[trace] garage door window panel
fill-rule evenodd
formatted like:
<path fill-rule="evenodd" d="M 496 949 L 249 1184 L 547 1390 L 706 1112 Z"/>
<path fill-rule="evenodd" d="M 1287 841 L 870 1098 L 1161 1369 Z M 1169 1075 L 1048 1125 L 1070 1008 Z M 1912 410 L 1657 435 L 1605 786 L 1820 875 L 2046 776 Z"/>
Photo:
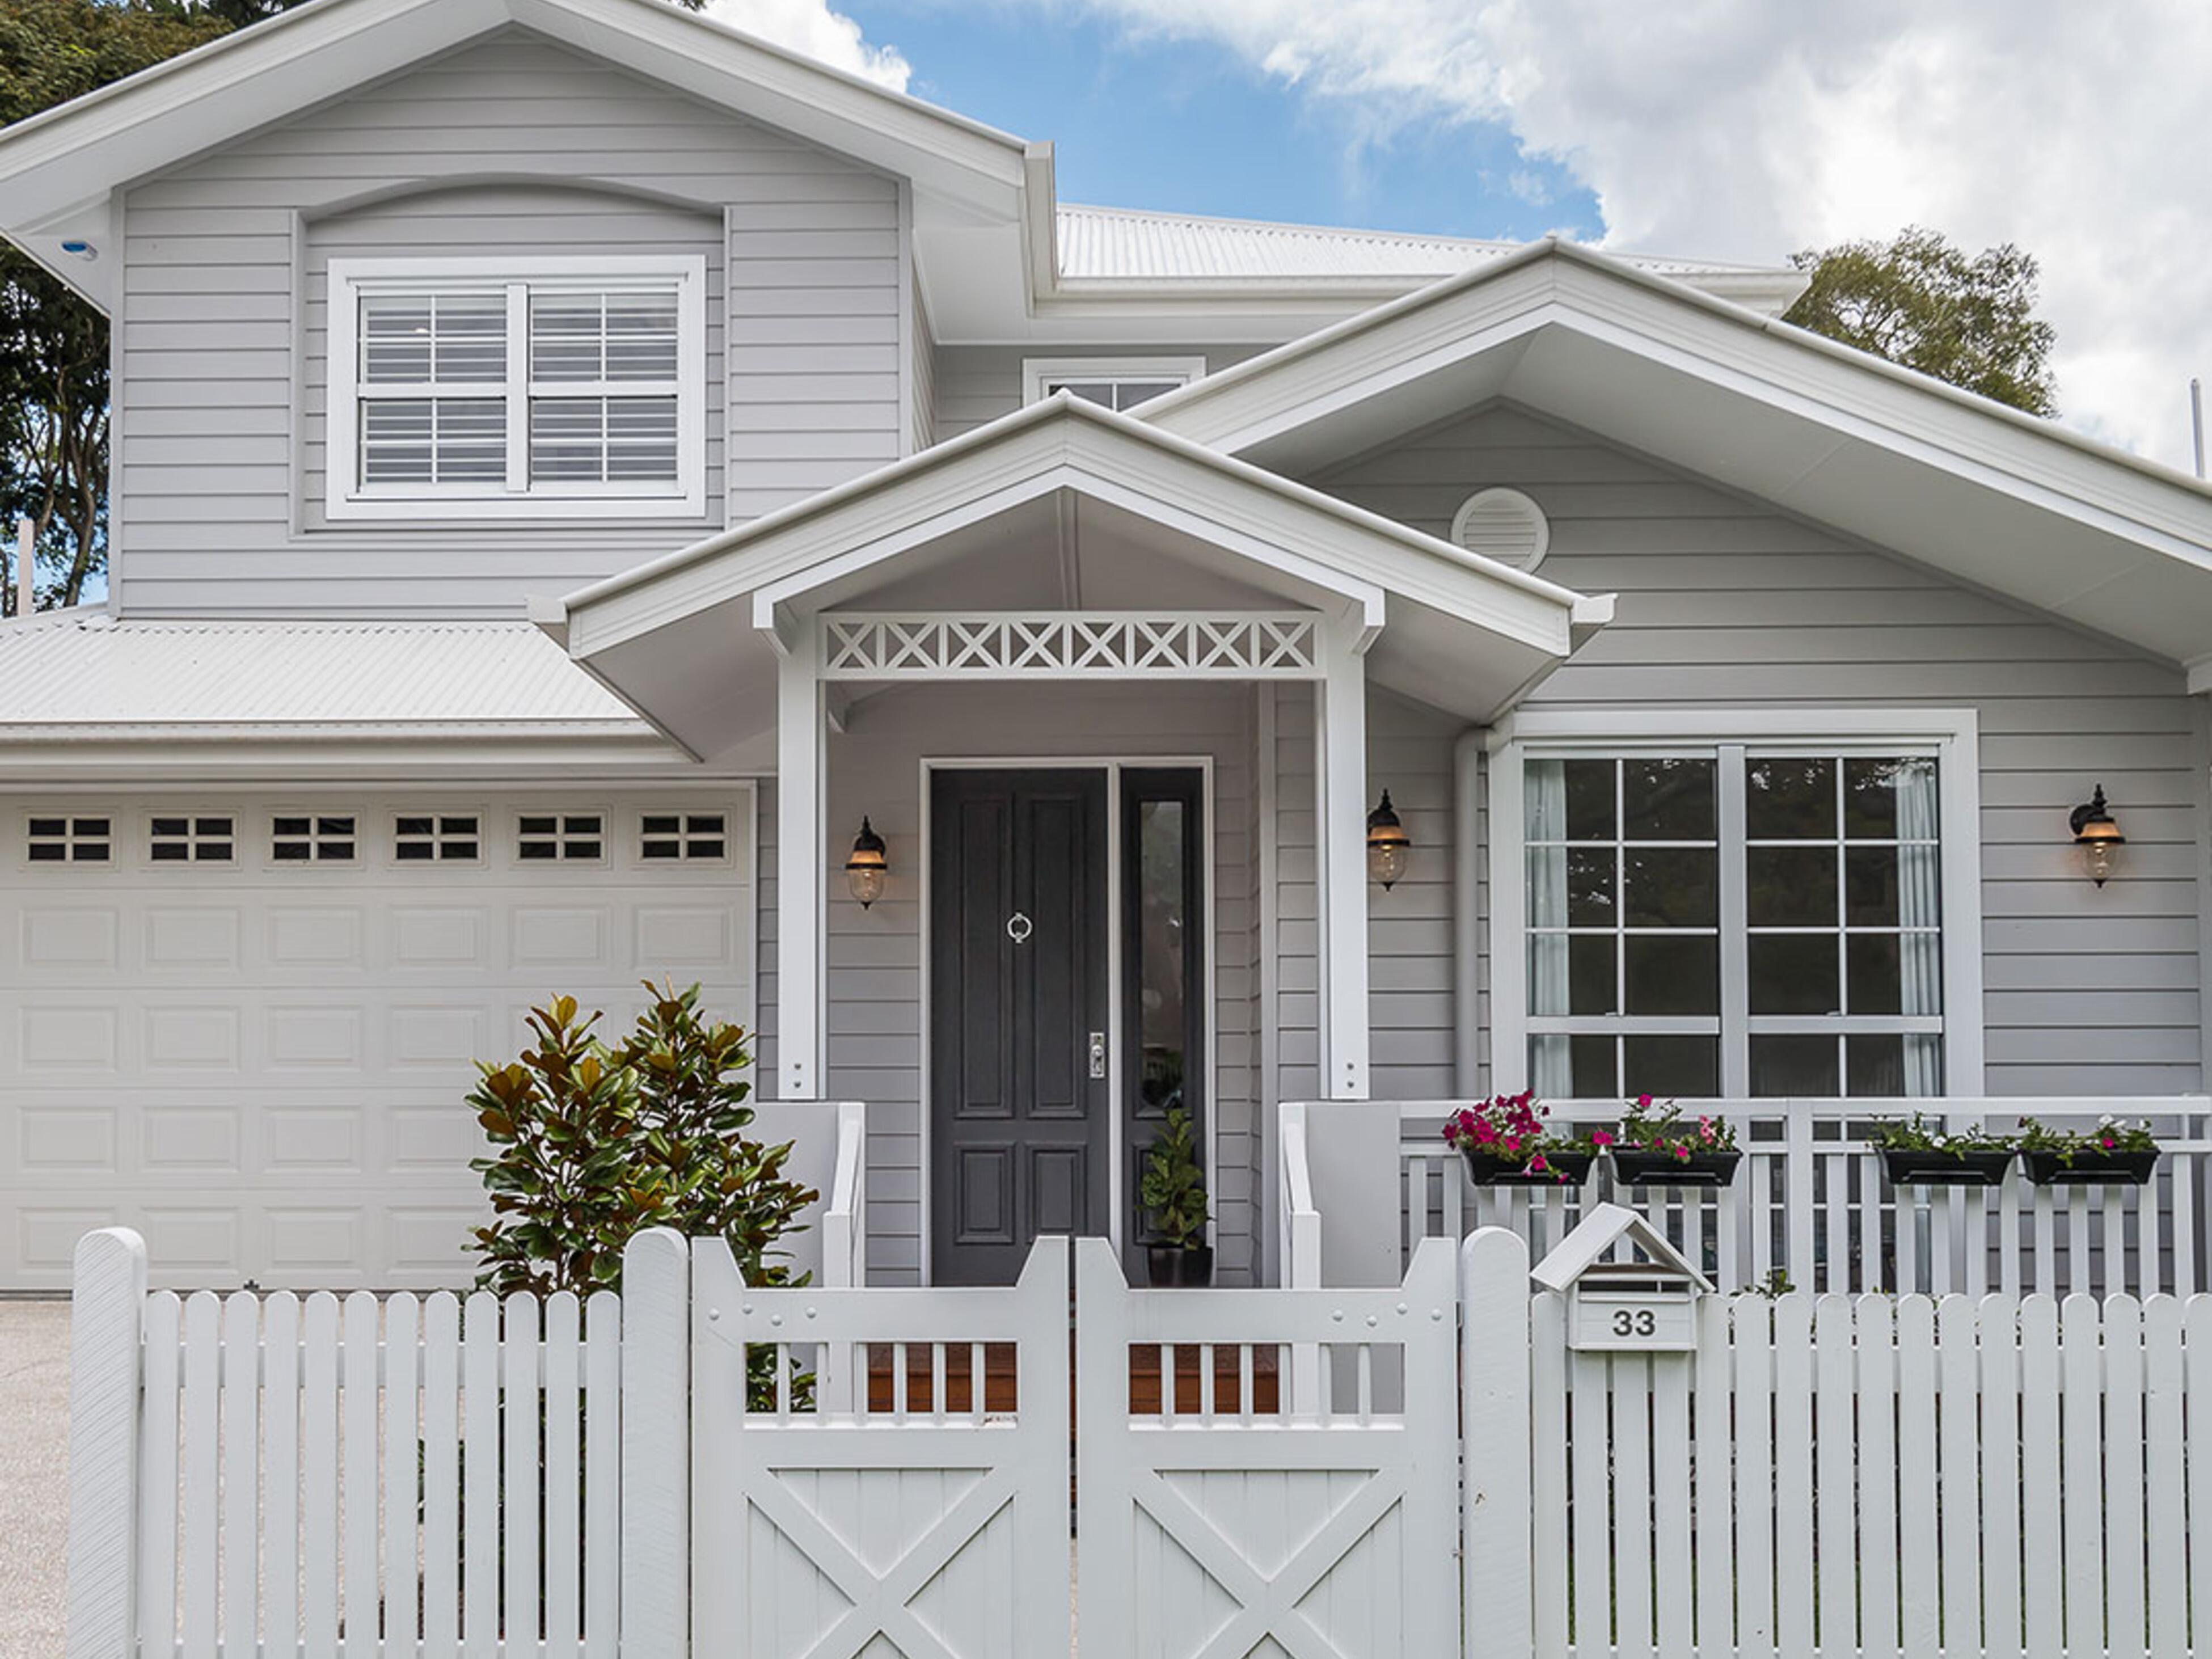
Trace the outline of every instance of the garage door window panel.
<path fill-rule="evenodd" d="M 434 864 L 477 866 L 482 864 L 482 820 L 480 815 L 425 811 L 398 815 L 394 821 L 394 858 L 398 863 L 414 865 Z"/>
<path fill-rule="evenodd" d="M 357 816 L 317 813 L 279 814 L 271 818 L 271 858 L 278 865 L 352 864 L 358 860 Z"/>
<path fill-rule="evenodd" d="M 92 816 L 33 815 L 27 819 L 27 858 L 31 864 L 108 865 L 113 861 L 112 820 L 107 817 Z"/>
<path fill-rule="evenodd" d="M 607 815 L 602 811 L 521 814 L 517 820 L 517 857 L 522 863 L 586 863 L 598 865 L 606 863 Z"/>
<path fill-rule="evenodd" d="M 228 815 L 162 815 L 153 817 L 149 823 L 149 857 L 154 864 L 234 864 L 236 858 L 236 820 Z"/>

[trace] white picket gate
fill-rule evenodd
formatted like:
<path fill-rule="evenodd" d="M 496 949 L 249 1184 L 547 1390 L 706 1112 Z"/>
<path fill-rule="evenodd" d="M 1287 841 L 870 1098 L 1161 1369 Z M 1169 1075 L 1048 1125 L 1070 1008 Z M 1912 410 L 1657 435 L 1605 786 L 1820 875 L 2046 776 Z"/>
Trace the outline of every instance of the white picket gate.
<path fill-rule="evenodd" d="M 1525 1241 L 1484 1228 L 1462 1247 L 1423 1243 L 1401 1287 L 1371 1291 L 1131 1291 L 1100 1243 L 1042 1243 L 1012 1290 L 760 1289 L 744 1285 L 726 1249 L 651 1232 L 627 1252 L 623 1299 L 149 1295 L 143 1245 L 119 1231 L 88 1236 L 79 1251 L 71 1450 L 70 1659 L 1033 1659 L 1069 1650 L 1072 1614 L 1085 1659 L 1458 1654 L 1469 1659 L 2177 1659 L 2212 1651 L 2212 1297 L 1709 1296 L 1696 1303 L 1691 1352 L 1572 1351 L 1562 1299 L 1531 1291 Z"/>
<path fill-rule="evenodd" d="M 698 1240 L 693 1265 L 694 1651 L 732 1659 L 898 1655 L 921 1659 L 1027 1659 L 1067 1650 L 1070 1625 L 1067 1240 L 1039 1240 L 1013 1289 L 764 1290 L 745 1285 L 726 1244 Z M 772 1407 L 747 1409 L 748 1366 L 767 1366 L 775 1379 Z"/>
<path fill-rule="evenodd" d="M 1456 1644 L 1455 1253 L 1441 1240 L 1421 1248 L 1401 1288 L 1364 1291 L 1130 1291 L 1106 1242 L 1077 1243 L 1077 1480 L 1080 1628 L 1085 1654 L 1132 1659 L 1284 1653 L 1306 1659 L 1450 1653 Z M 1260 1367 L 1299 1348 L 1320 1349 L 1310 1398 L 1288 1390 L 1273 1413 L 1260 1409 Z M 1132 1350 L 1156 1350 L 1162 1381 L 1158 1410 L 1138 1411 L 1129 1384 Z M 1194 1411 L 1178 1399 L 1173 1355 L 1195 1351 Z"/>

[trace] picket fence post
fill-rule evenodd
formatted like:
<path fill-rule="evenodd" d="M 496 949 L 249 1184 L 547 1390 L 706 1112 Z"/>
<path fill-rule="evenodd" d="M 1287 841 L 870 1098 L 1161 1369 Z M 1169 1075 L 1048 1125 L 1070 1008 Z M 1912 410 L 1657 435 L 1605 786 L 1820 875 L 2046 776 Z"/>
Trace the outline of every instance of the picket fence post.
<path fill-rule="evenodd" d="M 1462 1492 L 1462 1656 L 1474 1659 L 1530 1659 L 1534 1652 L 1533 1583 L 1530 1265 L 1527 1243 L 1515 1230 L 1486 1226 L 1468 1237 L 1462 1248 L 1461 1281 Z"/>
<path fill-rule="evenodd" d="M 690 1466 L 690 1245 L 682 1232 L 663 1226 L 634 1235 L 623 1253 L 622 1365 L 621 1650 L 625 1659 L 684 1659 L 689 1646 Z"/>
<path fill-rule="evenodd" d="M 138 1436 L 143 1314 L 148 1280 L 147 1253 L 142 1237 L 129 1229 L 113 1228 L 88 1233 L 76 1246 L 73 1272 L 65 1654 L 69 1659 L 122 1659 L 136 1650 L 135 1605 Z"/>

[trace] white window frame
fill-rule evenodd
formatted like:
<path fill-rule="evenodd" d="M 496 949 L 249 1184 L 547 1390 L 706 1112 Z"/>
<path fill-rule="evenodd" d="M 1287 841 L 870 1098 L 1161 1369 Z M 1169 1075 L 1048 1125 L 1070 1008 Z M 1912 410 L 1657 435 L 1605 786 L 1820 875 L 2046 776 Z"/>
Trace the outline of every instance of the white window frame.
<path fill-rule="evenodd" d="M 332 259 L 329 264 L 325 516 L 331 519 L 574 519 L 583 512 L 595 517 L 703 518 L 706 511 L 706 259 L 700 256 L 611 256 L 511 259 L 483 258 Z M 642 281 L 674 281 L 678 295 L 678 477 L 671 483 L 617 483 L 574 482 L 529 484 L 528 295 L 532 289 L 589 289 Z M 365 486 L 360 477 L 360 319 L 362 297 L 381 291 L 414 292 L 433 285 L 447 290 L 505 291 L 508 307 L 506 380 L 507 483 Z M 576 387 L 578 396 L 602 395 L 606 386 L 590 382 Z"/>
<path fill-rule="evenodd" d="M 1199 356 L 1119 356 L 1027 358 L 1023 362 L 1024 405 L 1043 400 L 1048 382 L 1071 380 L 1118 382 L 1171 380 L 1184 386 L 1205 376 L 1206 359 Z"/>
<path fill-rule="evenodd" d="M 1713 751 L 1735 746 L 1826 754 L 1930 755 L 1938 760 L 1945 1096 L 1972 1098 L 1984 1094 L 1984 1023 L 1978 727 L 1972 709 L 1806 708 L 1782 709 L 1526 710 L 1501 720 L 1488 737 L 1488 789 L 1492 1087 L 1510 1093 L 1528 1086 L 1528 1015 L 1524 765 L 1530 759 Z M 1742 1012 L 1744 957 L 1728 940 L 1744 937 L 1740 867 L 1722 842 L 1722 1100 L 1748 1099 L 1748 1014 Z M 1834 1030 L 1850 1029 L 1839 1016 Z"/>

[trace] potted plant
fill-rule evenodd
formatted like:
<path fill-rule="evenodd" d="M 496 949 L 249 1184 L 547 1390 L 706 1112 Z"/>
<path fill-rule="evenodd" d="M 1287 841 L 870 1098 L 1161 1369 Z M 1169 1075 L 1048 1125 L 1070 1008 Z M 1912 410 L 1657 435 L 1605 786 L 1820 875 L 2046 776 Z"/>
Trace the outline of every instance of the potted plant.
<path fill-rule="evenodd" d="M 1868 1142 L 1881 1153 L 1888 1181 L 1893 1185 L 2000 1186 L 2017 1150 L 2017 1139 L 1980 1129 L 1953 1131 L 1929 1122 L 1917 1111 L 1908 1120 L 1876 1119 L 1868 1133 Z"/>
<path fill-rule="evenodd" d="M 1146 1151 L 1139 1196 L 1152 1224 L 1152 1238 L 1148 1247 L 1148 1276 L 1153 1286 L 1204 1286 L 1212 1281 L 1214 1253 L 1205 1239 L 1210 1216 L 1203 1169 L 1196 1155 L 1189 1115 L 1183 1107 L 1170 1108 L 1164 1129 Z"/>
<path fill-rule="evenodd" d="M 1649 1094 L 1639 1096 L 1622 1118 L 1615 1137 L 1599 1131 L 1592 1139 L 1608 1151 L 1616 1179 L 1626 1185 L 1725 1186 L 1732 1182 L 1743 1154 L 1736 1147 L 1733 1128 L 1723 1120 L 1701 1115 L 1694 1122 L 1685 1121 L 1680 1107 L 1672 1103 L 1658 1107 Z"/>
<path fill-rule="evenodd" d="M 1594 1146 L 1548 1133 L 1543 1122 L 1548 1109 L 1536 1103 L 1532 1091 L 1512 1096 L 1501 1095 L 1458 1109 L 1447 1118 L 1443 1132 L 1446 1143 L 1462 1153 L 1472 1183 L 1478 1186 L 1540 1186 L 1577 1185 L 1587 1179 L 1596 1156 Z"/>
<path fill-rule="evenodd" d="M 2106 1115 L 2091 1131 L 2077 1132 L 2048 1127 L 2032 1119 L 2023 1119 L 2019 1144 L 2027 1179 L 2040 1186 L 2074 1184 L 2147 1184 L 2153 1176 L 2160 1151 L 2146 1120 L 2126 1125 Z"/>

